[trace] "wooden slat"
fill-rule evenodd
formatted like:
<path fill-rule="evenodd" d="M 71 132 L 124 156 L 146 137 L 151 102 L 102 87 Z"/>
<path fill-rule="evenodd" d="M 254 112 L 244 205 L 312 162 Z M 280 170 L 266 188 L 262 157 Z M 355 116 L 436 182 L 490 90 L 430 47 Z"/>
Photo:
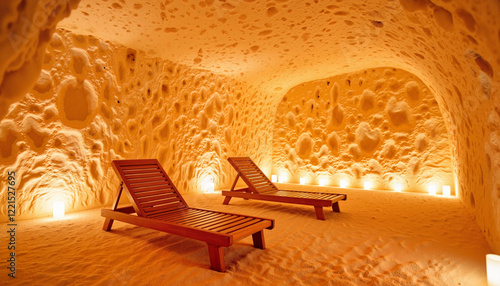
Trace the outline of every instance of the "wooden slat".
<path fill-rule="evenodd" d="M 157 190 L 159 191 L 151 191 L 145 192 L 135 193 L 138 199 L 143 199 L 141 198 L 145 197 L 160 195 L 164 195 L 170 197 L 178 197 L 176 193 L 172 191 L 170 192 L 162 190 Z"/>
<path fill-rule="evenodd" d="M 236 217 L 237 218 L 238 218 L 237 216 L 225 215 L 224 216 L 220 216 L 215 219 L 203 221 L 204 222 L 199 222 L 194 225 L 192 226 L 194 226 L 202 228 L 208 228 L 219 223 L 223 223 L 232 219 Z M 242 218 L 244 217 L 239 217 Z"/>
<path fill-rule="evenodd" d="M 141 183 L 150 182 L 165 182 L 165 178 L 161 177 L 163 176 L 160 176 L 156 177 L 149 177 L 145 179 L 129 179 L 130 184 L 133 185 Z M 144 178 L 143 176 L 142 178 Z"/>
<path fill-rule="evenodd" d="M 131 181 L 130 184 L 135 189 L 144 187 L 155 186 L 161 187 L 164 186 L 172 186 L 165 180 L 160 180 L 162 181 L 158 181 L 140 182 L 135 182 Z"/>
<path fill-rule="evenodd" d="M 158 169 L 154 169 L 151 168 L 147 169 L 134 169 L 122 170 L 123 174 L 125 174 L 125 176 L 130 175 L 147 174 L 156 174 L 160 171 Z"/>
<path fill-rule="evenodd" d="M 180 209 L 167 211 L 154 215 L 148 216 L 151 218 L 158 219 L 167 218 L 168 221 L 168 217 L 178 217 L 183 215 L 187 215 L 189 214 L 191 210 L 190 208 L 185 208 L 187 209 Z"/>
<path fill-rule="evenodd" d="M 175 198 L 171 199 L 167 199 L 151 200 L 144 202 L 140 202 L 141 206 L 144 208 L 155 206 L 157 206 L 174 203 L 175 202 L 180 202 L 180 199 L 178 198 Z"/>
<path fill-rule="evenodd" d="M 159 190 L 167 190 L 165 191 L 171 190 L 175 190 L 173 186 L 171 185 L 161 185 L 163 186 L 153 187 L 137 188 L 131 187 L 129 190 L 135 193 L 148 191 Z"/>
<path fill-rule="evenodd" d="M 193 218 L 193 217 L 197 217 L 205 215 L 203 212 L 195 212 L 191 210 L 193 209 L 188 209 L 187 213 L 185 210 L 179 211 L 165 212 L 165 213 L 154 216 L 153 217 L 157 219 L 160 219 L 169 221 L 173 222 L 177 222 Z"/>
<path fill-rule="evenodd" d="M 249 220 L 241 224 L 239 224 L 230 228 L 226 229 L 220 232 L 227 233 L 229 233 L 228 234 L 242 229 L 245 228 L 245 227 L 259 222 L 258 220 L 249 219 Z"/>
<path fill-rule="evenodd" d="M 158 166 L 155 164 L 146 164 L 142 165 L 138 164 L 139 165 L 127 165 L 121 166 L 121 170 L 125 171 L 132 170 L 150 169 L 155 169 L 159 170 Z"/>
<path fill-rule="evenodd" d="M 137 179 L 141 179 L 145 177 L 145 176 L 140 174 L 138 175 L 128 175 L 124 176 L 131 182 L 133 182 Z M 159 177 L 164 178 L 161 172 L 159 171 L 158 171 L 153 174 L 150 174 L 146 177 L 150 178 L 149 177 L 155 178 L 153 177 Z"/>
<path fill-rule="evenodd" d="M 172 193 L 164 193 L 166 194 L 161 194 L 150 196 L 143 196 L 137 199 L 138 202 L 143 203 L 151 202 L 155 201 L 166 200 L 176 200 L 180 201 L 180 199 L 176 194 Z"/>
<path fill-rule="evenodd" d="M 160 206 L 151 208 L 144 208 L 144 212 L 148 215 L 156 214 L 157 213 L 168 210 L 180 209 L 185 207 L 185 205 L 180 202 L 178 203 L 172 204 L 164 206 Z"/>
<path fill-rule="evenodd" d="M 204 228 L 214 231 L 219 231 L 219 230 L 239 223 L 244 217 L 237 216 L 233 216 L 228 219 L 223 221 L 220 221 L 216 223 L 209 226 L 205 226 Z"/>
<path fill-rule="evenodd" d="M 213 231 L 222 232 L 224 232 L 224 230 L 229 229 L 235 226 L 240 225 L 243 223 L 244 223 L 249 220 L 256 220 L 252 218 L 237 218 L 237 219 L 229 221 L 223 224 L 212 225 L 209 229 Z"/>
<path fill-rule="evenodd" d="M 215 212 L 207 213 L 206 212 L 199 216 L 194 216 L 180 220 L 173 220 L 177 222 L 183 221 L 182 222 L 188 224 L 194 224 L 198 223 L 202 221 L 210 220 L 211 219 L 220 217 L 220 214 Z"/>

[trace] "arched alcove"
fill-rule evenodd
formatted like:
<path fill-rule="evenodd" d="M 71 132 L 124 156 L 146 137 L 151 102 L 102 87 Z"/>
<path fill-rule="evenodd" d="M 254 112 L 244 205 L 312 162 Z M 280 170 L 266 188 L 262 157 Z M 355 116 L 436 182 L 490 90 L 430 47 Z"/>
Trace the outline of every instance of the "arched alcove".
<path fill-rule="evenodd" d="M 274 173 L 287 177 L 289 182 L 299 183 L 299 177 L 312 184 L 318 184 L 320 179 L 328 185 L 339 186 L 339 180 L 347 180 L 349 187 L 363 188 L 364 182 L 370 182 L 373 188 L 393 190 L 396 183 L 406 191 L 427 192 L 429 186 L 434 186 L 440 194 L 443 185 L 447 185 L 454 189 L 454 178 L 449 137 L 445 123 L 435 97 L 426 85 L 415 75 L 400 69 L 380 67 L 331 77 L 300 84 L 289 90 L 277 107 L 273 138 L 273 153 Z"/>

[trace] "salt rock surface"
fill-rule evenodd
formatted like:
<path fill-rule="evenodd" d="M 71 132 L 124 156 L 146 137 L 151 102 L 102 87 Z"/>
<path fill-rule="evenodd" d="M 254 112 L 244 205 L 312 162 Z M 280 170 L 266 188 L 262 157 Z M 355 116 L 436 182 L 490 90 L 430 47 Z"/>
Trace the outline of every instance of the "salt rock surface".
<path fill-rule="evenodd" d="M 69 211 L 107 205 L 112 202 L 119 182 L 111 167 L 112 159 L 157 158 L 181 192 L 199 191 L 208 180 L 213 180 L 216 186 L 229 185 L 234 177 L 226 157 L 249 153 L 265 170 L 269 170 L 269 157 L 273 118 L 264 116 L 272 111 L 261 94 L 241 83 L 213 73 L 189 68 L 164 60 L 149 58 L 143 53 L 88 36 L 77 35 L 59 29 L 51 38 L 56 42 L 48 45 L 42 70 L 34 88 L 23 99 L 12 105 L 5 117 L 0 122 L 0 174 L 16 171 L 17 207 L 19 218 L 25 218 L 49 214 L 53 200 L 62 199 Z M 7 219 L 6 189 L 2 189 L 1 217 Z M 260 138 L 258 144 L 251 140 L 233 140 L 233 138 Z"/>
<path fill-rule="evenodd" d="M 427 0 L 369 1 L 360 5 L 358 0 L 347 0 L 340 2 L 291 0 L 272 3 L 263 0 L 247 1 L 149 1 L 138 3 L 131 1 L 104 1 L 82 0 L 77 10 L 68 18 L 60 22 L 60 27 L 78 34 L 88 34 L 120 44 L 129 50 L 126 63 L 113 73 L 120 84 L 127 73 L 132 73 L 135 51 L 144 51 L 150 58 L 157 56 L 179 64 L 204 69 L 256 87 L 273 117 L 275 107 L 289 89 L 304 82 L 371 68 L 392 67 L 410 72 L 422 81 L 435 96 L 448 130 L 457 194 L 477 221 L 491 245 L 500 253 L 500 169 L 498 165 L 500 155 L 495 143 L 499 128 L 487 125 L 489 116 L 500 109 L 499 95 L 500 43 L 500 2 L 495 0 L 475 1 L 460 0 L 454 1 Z M 17 102 L 34 85 L 42 64 L 50 64 L 55 70 L 66 69 L 66 64 L 55 62 L 51 53 L 43 55 L 43 48 L 52 33 L 53 25 L 71 8 L 75 8 L 77 1 L 58 1 L 56 6 L 45 5 L 53 10 L 45 30 L 33 29 L 35 37 L 14 52 L 6 41 L 9 31 L 25 29 L 23 19 L 32 20 L 37 11 L 36 6 L 47 1 L 5 1 L 0 2 L 1 74 L 3 78 L 0 96 L 0 121 L 8 111 L 18 110 Z M 23 144 L 12 146 L 8 142 L 16 142 L 15 125 L 0 123 L 5 154 L 25 148 Z M 138 132 L 142 122 L 129 119 L 126 125 L 113 114 L 109 106 L 102 104 L 99 109 L 103 116 L 113 117 L 111 127 L 115 133 L 125 126 Z M 256 140 L 251 145 L 262 151 L 267 150 L 262 144 L 269 143 L 269 135 L 260 137 L 250 132 L 246 140 Z M 57 121 L 58 111 L 53 105 L 42 109 L 42 118 L 53 123 Z M 232 142 L 231 150 L 240 150 L 239 136 L 226 127 L 225 134 Z M 65 43 L 56 34 L 49 45 L 57 51 L 66 51 Z M 336 119 L 343 118 L 336 128 L 342 131 L 348 122 L 357 121 L 355 116 L 343 117 L 339 111 Z M 108 100 L 112 83 L 96 92 Z M 78 36 L 74 48 L 85 49 L 84 36 Z M 94 70 L 104 73 L 103 60 L 95 60 Z M 123 149 L 132 150 L 134 140 L 125 139 Z M 349 130 L 346 138 L 350 145 L 355 140 L 354 130 Z M 272 158 L 258 154 L 268 168 Z M 403 82 L 393 84 L 390 91 L 401 90 Z M 43 91 L 47 86 L 40 79 L 43 94 L 50 98 L 53 93 Z M 413 93 L 409 87 L 407 103 L 411 105 Z M 402 170 L 408 166 L 399 161 L 395 168 Z M 170 91 L 169 86 L 162 86 L 161 90 L 165 95 Z M 333 100 L 332 104 L 342 111 L 343 106 Z M 105 42 L 98 47 L 105 51 L 109 51 Z M 109 82 L 113 81 L 106 72 L 103 76 Z M 243 107 L 238 106 L 233 115 L 238 118 L 237 110 Z M 331 96 L 338 98 L 339 94 L 332 91 Z M 198 72 L 193 79 L 202 79 Z M 264 124 L 262 117 L 255 122 Z M 374 116 L 373 123 L 381 119 Z M 314 132 L 320 131 L 317 124 Z"/>
<path fill-rule="evenodd" d="M 0 118 L 3 118 L 7 112 L 8 107 L 19 99 L 32 88 L 40 73 L 42 60 L 44 56 L 45 48 L 50 39 L 51 34 L 54 30 L 57 23 L 62 19 L 70 15 L 71 10 L 77 7 L 79 0 L 72 0 L 52 1 L 37 0 L 33 1 L 1 1 L 0 6 Z"/>
<path fill-rule="evenodd" d="M 356 72 L 304 83 L 291 89 L 283 98 L 277 109 L 274 133 L 283 135 L 273 137 L 273 172 L 288 174 L 290 182 L 298 182 L 300 177 L 306 177 L 310 182 L 315 182 L 321 177 L 327 177 L 333 185 L 337 185 L 340 179 L 348 179 L 354 187 L 363 187 L 363 180 L 373 180 L 375 188 L 392 189 L 394 183 L 398 182 L 404 185 L 405 190 L 426 192 L 429 184 L 437 182 L 441 184 L 454 186 L 454 180 L 449 138 L 444 120 L 434 96 L 423 82 L 408 72 L 390 68 L 379 68 Z M 338 121 L 331 121 L 332 114 L 337 112 L 336 106 L 342 106 L 345 127 L 339 128 Z M 287 145 L 296 148 L 299 157 L 292 163 L 285 152 Z M 308 124 L 318 127 L 322 132 L 311 133 Z M 327 158 L 324 165 L 316 164 L 317 158 Z M 290 125 L 289 114 L 294 114 L 295 125 Z M 402 170 L 396 166 L 399 162 L 407 166 Z M 408 89 L 413 97 L 408 100 Z"/>

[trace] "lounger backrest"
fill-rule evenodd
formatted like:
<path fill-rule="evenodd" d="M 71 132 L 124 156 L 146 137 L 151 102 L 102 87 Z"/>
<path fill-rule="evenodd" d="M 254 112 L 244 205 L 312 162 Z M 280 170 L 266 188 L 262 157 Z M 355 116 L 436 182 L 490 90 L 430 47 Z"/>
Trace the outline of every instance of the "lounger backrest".
<path fill-rule="evenodd" d="M 263 193 L 271 191 L 278 191 L 278 189 L 267 177 L 255 163 L 248 157 L 229 157 L 228 160 L 238 173 L 247 185 L 251 192 L 259 193 Z"/>
<path fill-rule="evenodd" d="M 125 185 L 128 190 L 127 194 L 137 214 L 143 217 L 153 217 L 163 213 L 184 208 L 188 208 L 188 206 L 160 164 L 157 159 L 143 159 L 141 160 L 113 160 L 112 166 Z"/>

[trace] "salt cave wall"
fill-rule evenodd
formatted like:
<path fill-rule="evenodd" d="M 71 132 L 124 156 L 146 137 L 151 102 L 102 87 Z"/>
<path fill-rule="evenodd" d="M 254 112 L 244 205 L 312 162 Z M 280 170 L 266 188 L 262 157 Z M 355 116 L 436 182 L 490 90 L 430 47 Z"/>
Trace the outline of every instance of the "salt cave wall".
<path fill-rule="evenodd" d="M 52 37 L 43 58 L 43 68 L 34 88 L 19 101 L 11 105 L 8 114 L 0 121 L 0 173 L 5 174 L 13 169 L 16 173 L 17 211 L 21 218 L 44 215 L 50 211 L 52 200 L 63 200 L 70 211 L 111 204 L 119 183 L 111 167 L 113 159 L 157 158 L 181 192 L 200 191 L 206 181 L 213 181 L 217 187 L 228 186 L 235 175 L 226 159 L 232 155 L 250 154 L 266 170 L 270 170 L 272 124 L 273 118 L 265 115 L 270 112 L 265 97 L 240 83 L 210 72 L 192 69 L 168 61 L 149 58 L 143 53 L 87 36 L 78 35 L 59 29 Z M 7 190 L 2 187 L 0 198 L 2 218 L 7 218 Z"/>
<path fill-rule="evenodd" d="M 18 100 L 33 87 L 35 81 L 38 77 L 41 67 L 42 59 L 45 53 L 45 48 L 56 25 L 60 20 L 70 15 L 72 9 L 76 9 L 80 0 L 62 0 L 58 1 L 42 0 L 25 1 L 17 0 L 11 1 L 5 0 L 0 2 L 0 119 L 4 117 L 10 105 Z"/>
<path fill-rule="evenodd" d="M 249 92 L 242 95 L 259 98 L 255 101 L 246 99 L 247 105 L 266 100 L 262 107 L 273 119 L 275 108 L 289 89 L 301 83 L 336 75 L 387 66 L 410 72 L 421 79 L 435 97 L 440 108 L 449 133 L 452 158 L 456 179 L 455 188 L 460 199 L 475 218 L 493 249 L 500 253 L 500 75 L 500 2 L 496 0 L 428 0 L 370 1 L 346 0 L 339 2 L 299 0 L 277 1 L 254 0 L 200 1 L 196 4 L 189 1 L 105 1 L 83 0 L 70 17 L 60 22 L 60 26 L 81 34 L 88 34 L 168 59 L 187 66 L 194 66 L 227 76 L 258 88 L 258 92 Z M 0 121 L 33 86 L 41 67 L 46 45 L 57 21 L 74 9 L 78 1 L 50 0 L 0 0 Z M 272 134 L 262 137 L 254 134 L 254 141 L 238 144 L 257 144 L 260 151 L 256 153 L 264 167 L 269 167 L 271 157 L 262 156 Z M 3 127 L 0 136 L 2 142 L 15 142 L 14 152 L 20 143 Z M 259 115 L 255 122 L 262 124 L 250 129 L 267 129 L 273 124 Z M 239 110 L 246 109 L 250 118 L 245 126 L 249 127 L 254 115 L 252 107 L 238 105 Z M 13 49 L 8 35 L 18 35 L 22 41 Z M 245 148 L 232 146 L 232 150 L 243 150 L 239 155 L 246 155 Z M 1 176 L 0 182 L 3 187 L 6 177 Z"/>
<path fill-rule="evenodd" d="M 426 86 L 412 74 L 393 68 L 376 68 L 332 77 L 301 84 L 288 91 L 277 108 L 273 142 L 273 164 L 274 173 L 288 178 L 292 182 L 298 183 L 301 176 L 310 184 L 318 184 L 320 178 L 327 181 L 327 185 L 338 186 L 341 179 L 347 180 L 350 187 L 363 187 L 363 181 L 370 181 L 374 189 L 393 189 L 396 183 L 400 183 L 405 191 L 420 191 L 427 192 L 428 185 L 435 185 L 439 194 L 442 185 L 450 185 L 453 190 L 454 180 L 448 134 L 437 102 Z"/>

